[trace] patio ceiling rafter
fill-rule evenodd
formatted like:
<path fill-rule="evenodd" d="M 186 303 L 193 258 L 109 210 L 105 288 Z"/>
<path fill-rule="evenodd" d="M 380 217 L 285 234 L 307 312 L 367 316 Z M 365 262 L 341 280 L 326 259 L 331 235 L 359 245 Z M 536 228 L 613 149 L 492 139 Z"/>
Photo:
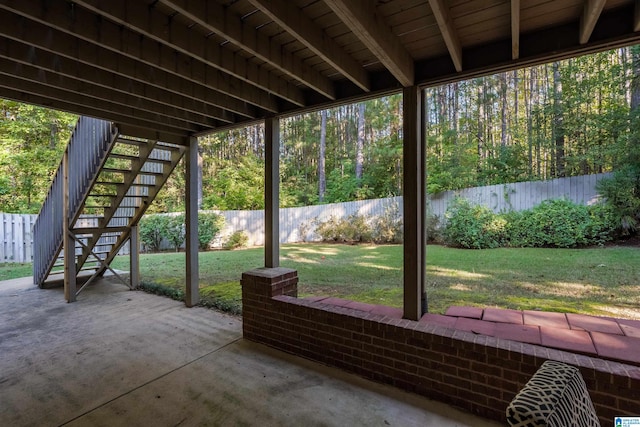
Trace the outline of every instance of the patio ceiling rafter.
<path fill-rule="evenodd" d="M 340 46 L 298 8 L 292 7 L 284 0 L 248 0 L 251 4 L 287 31 L 292 34 L 301 42 L 360 88 L 366 92 L 370 91 L 369 77 L 365 69 L 357 62 Z"/>
<path fill-rule="evenodd" d="M 51 84 L 58 84 L 78 93 L 93 93 L 99 97 L 123 99 L 123 105 L 138 105 L 144 102 L 146 110 L 171 117 L 180 118 L 208 127 L 232 123 L 235 115 L 220 108 L 140 82 L 68 59 L 34 47 L 29 47 L 19 42 L 0 37 L 0 59 L 7 63 L 5 69 L 12 74 L 20 74 L 22 70 L 28 70 L 32 67 L 40 71 L 36 74 L 31 73 L 34 81 L 43 82 L 47 81 Z"/>
<path fill-rule="evenodd" d="M 430 6 L 443 38 L 456 70 L 458 72 L 462 71 L 462 47 L 457 33 L 452 21 L 447 5 L 444 0 L 429 0 L 429 4 Z"/>
<path fill-rule="evenodd" d="M 511 41 L 512 49 L 512 60 L 518 60 L 520 53 L 520 10 L 521 4 L 520 0 L 511 0 L 511 33 L 512 43 Z"/>
<path fill-rule="evenodd" d="M 244 90 L 243 86 L 216 70 L 210 70 L 202 63 L 195 62 L 189 57 L 122 27 L 76 6 L 71 7 L 63 1 L 53 1 L 44 9 L 31 2 L 10 0 L 0 3 L 0 34 L 85 64 L 91 65 L 138 80 L 166 84 L 177 93 L 194 94 L 199 98 L 247 117 L 252 117 L 256 114 L 247 104 L 272 112 L 279 110 L 275 98 L 265 92 Z"/>
<path fill-rule="evenodd" d="M 325 0 L 334 13 L 353 31 L 358 38 L 380 61 L 394 76 L 402 86 L 411 86 L 414 82 L 414 62 L 411 56 L 381 16 L 375 12 L 375 3 L 370 0 Z"/>
<path fill-rule="evenodd" d="M 579 37 L 581 45 L 587 43 L 594 29 L 600 15 L 607 0 L 587 0 L 584 6 L 584 10 L 580 25 L 580 35 Z"/>
<path fill-rule="evenodd" d="M 159 12 L 154 8 L 137 1 L 127 2 L 117 2 L 97 0 L 74 0 L 77 4 L 86 8 L 91 11 L 179 52 L 238 79 L 247 84 L 244 90 L 262 90 L 285 99 L 290 102 L 300 107 L 305 106 L 304 96 L 300 88 L 282 79 L 269 70 L 262 66 L 228 50 L 223 46 L 209 41 L 206 36 L 191 30 Z"/>
<path fill-rule="evenodd" d="M 284 47 L 258 31 L 243 20 L 241 16 L 233 12 L 228 8 L 215 2 L 200 0 L 160 0 L 160 2 L 196 23 L 206 30 L 216 34 L 252 54 L 300 82 L 330 99 L 335 100 L 335 90 L 330 79 L 312 68 L 290 52 Z"/>
<path fill-rule="evenodd" d="M 79 105 L 73 102 L 73 99 L 66 100 L 55 96 L 61 93 L 53 93 L 49 96 L 40 94 L 35 94 L 25 90 L 21 90 L 22 87 L 16 88 L 11 85 L 14 81 L 4 78 L 0 80 L 0 90 L 4 97 L 18 102 L 43 106 L 49 108 L 67 112 L 77 112 L 80 107 L 86 116 L 100 117 L 105 115 L 104 109 Z M 177 134 L 178 129 L 172 128 L 165 125 L 152 124 L 153 126 L 144 122 L 135 120 L 125 114 L 113 111 L 109 113 L 110 120 L 117 121 L 122 134 L 133 135 L 140 138 L 155 139 L 175 144 L 185 145 L 187 141 L 185 140 L 184 133 Z M 39 86 L 34 84 L 31 92 L 37 91 Z"/>
<path fill-rule="evenodd" d="M 144 122 L 151 126 L 163 125 L 175 128 L 178 135 L 187 132 L 196 132 L 204 126 L 215 126 L 215 122 L 202 119 L 195 121 L 194 117 L 184 118 L 173 116 L 168 112 L 148 106 L 144 109 L 135 109 L 135 104 L 140 101 L 134 97 L 113 91 L 105 93 L 103 90 L 68 79 L 58 78 L 55 74 L 27 65 L 20 64 L 17 68 L 10 60 L 0 58 L 0 75 L 3 80 L 2 84 L 29 93 L 56 97 L 56 95 L 82 106 L 99 108 L 106 115 L 116 112 L 120 114 L 127 114 L 131 120 Z M 197 124 L 198 121 L 208 122 L 203 124 Z"/>

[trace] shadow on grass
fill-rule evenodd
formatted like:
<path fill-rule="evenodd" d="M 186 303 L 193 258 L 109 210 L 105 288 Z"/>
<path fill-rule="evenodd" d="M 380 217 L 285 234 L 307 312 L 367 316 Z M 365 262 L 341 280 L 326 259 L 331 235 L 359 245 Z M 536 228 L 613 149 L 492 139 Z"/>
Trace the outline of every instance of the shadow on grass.
<path fill-rule="evenodd" d="M 426 287 L 430 313 L 443 313 L 450 305 L 459 305 L 567 312 L 620 317 L 640 318 L 640 248 L 556 249 L 514 249 L 464 250 L 430 245 L 427 249 Z M 281 265 L 299 270 L 299 296 L 333 296 L 369 303 L 401 307 L 403 298 L 402 265 L 402 246 L 296 244 L 282 246 Z M 203 304 L 234 313 L 241 312 L 241 292 L 239 280 L 241 273 L 263 264 L 263 250 L 259 248 L 227 252 L 206 252 L 200 254 L 200 285 Z M 142 276 L 145 282 L 177 289 L 184 287 L 184 254 L 142 255 Z"/>

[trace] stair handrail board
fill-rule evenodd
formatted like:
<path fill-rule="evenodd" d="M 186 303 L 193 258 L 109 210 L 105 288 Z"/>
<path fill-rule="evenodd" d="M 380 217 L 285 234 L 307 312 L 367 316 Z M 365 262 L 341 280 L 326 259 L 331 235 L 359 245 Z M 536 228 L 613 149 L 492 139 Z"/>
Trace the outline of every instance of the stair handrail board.
<path fill-rule="evenodd" d="M 92 183 L 96 178 L 110 147 L 114 142 L 118 133 L 117 128 L 114 123 L 98 119 L 81 116 L 77 122 L 69 142 L 65 150 L 71 164 L 69 182 L 69 217 L 75 222 Z M 34 241 L 38 242 L 34 257 L 33 269 L 34 283 L 41 287 L 52 268 L 62 248 L 64 234 L 63 225 L 64 208 L 63 204 L 64 182 L 62 161 L 57 170 L 45 200 L 34 225 Z"/>

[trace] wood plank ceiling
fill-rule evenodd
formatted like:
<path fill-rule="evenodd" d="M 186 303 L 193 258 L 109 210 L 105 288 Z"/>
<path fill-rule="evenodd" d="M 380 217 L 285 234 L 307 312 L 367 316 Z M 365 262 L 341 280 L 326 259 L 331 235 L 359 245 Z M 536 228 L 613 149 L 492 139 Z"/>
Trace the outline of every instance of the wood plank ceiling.
<path fill-rule="evenodd" d="M 189 135 L 250 123 L 269 116 L 289 114 L 400 90 L 403 86 L 426 86 L 639 42 L 640 1 L 626 0 L 77 0 L 0 0 L 0 97 L 117 121 L 123 131 L 137 136 L 185 144 Z"/>

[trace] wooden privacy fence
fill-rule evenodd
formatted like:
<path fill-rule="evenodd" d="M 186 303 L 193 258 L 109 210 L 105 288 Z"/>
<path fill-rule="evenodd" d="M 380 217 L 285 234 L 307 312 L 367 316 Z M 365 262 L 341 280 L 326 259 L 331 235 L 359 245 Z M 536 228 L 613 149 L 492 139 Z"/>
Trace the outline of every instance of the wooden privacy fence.
<path fill-rule="evenodd" d="M 533 181 L 477 187 L 460 190 L 437 193 L 429 196 L 429 211 L 442 218 L 450 201 L 457 196 L 464 198 L 475 204 L 480 204 L 488 207 L 496 213 L 514 211 L 520 211 L 529 209 L 539 204 L 544 200 L 566 198 L 576 203 L 588 205 L 595 203 L 599 196 L 596 190 L 597 182 L 612 175 L 609 173 L 604 173 L 541 181 Z"/>
<path fill-rule="evenodd" d="M 432 195 L 428 199 L 430 213 L 442 219 L 450 201 L 458 196 L 488 207 L 496 212 L 518 211 L 532 208 L 544 200 L 551 199 L 566 198 L 580 204 L 594 204 L 597 200 L 596 183 L 611 174 L 595 174 L 544 181 L 535 181 L 470 188 L 462 190 L 444 192 Z M 383 215 L 387 209 L 397 208 L 402 215 L 402 197 L 388 198 L 293 208 L 280 208 L 280 243 L 287 243 L 318 240 L 318 236 L 314 233 L 316 221 L 327 221 L 330 217 L 343 218 L 355 214 L 371 217 Z M 2 246 L 0 250 L 0 262 L 31 262 L 33 254 L 32 227 L 37 215 L 0 214 L 2 221 Z M 260 209 L 246 211 L 212 211 L 225 216 L 225 226 L 214 242 L 214 246 L 222 246 L 223 242 L 235 231 L 244 231 L 249 239 L 249 245 L 262 245 L 264 241 L 264 212 Z M 128 246 L 124 246 L 120 254 L 128 254 Z M 164 248 L 169 249 L 168 243 Z"/>
<path fill-rule="evenodd" d="M 5 263 L 20 263 L 31 262 L 33 258 L 33 242 L 32 229 L 38 215 L 18 214 L 10 214 L 0 213 L 0 231 L 2 241 L 0 247 L 0 262 Z"/>

